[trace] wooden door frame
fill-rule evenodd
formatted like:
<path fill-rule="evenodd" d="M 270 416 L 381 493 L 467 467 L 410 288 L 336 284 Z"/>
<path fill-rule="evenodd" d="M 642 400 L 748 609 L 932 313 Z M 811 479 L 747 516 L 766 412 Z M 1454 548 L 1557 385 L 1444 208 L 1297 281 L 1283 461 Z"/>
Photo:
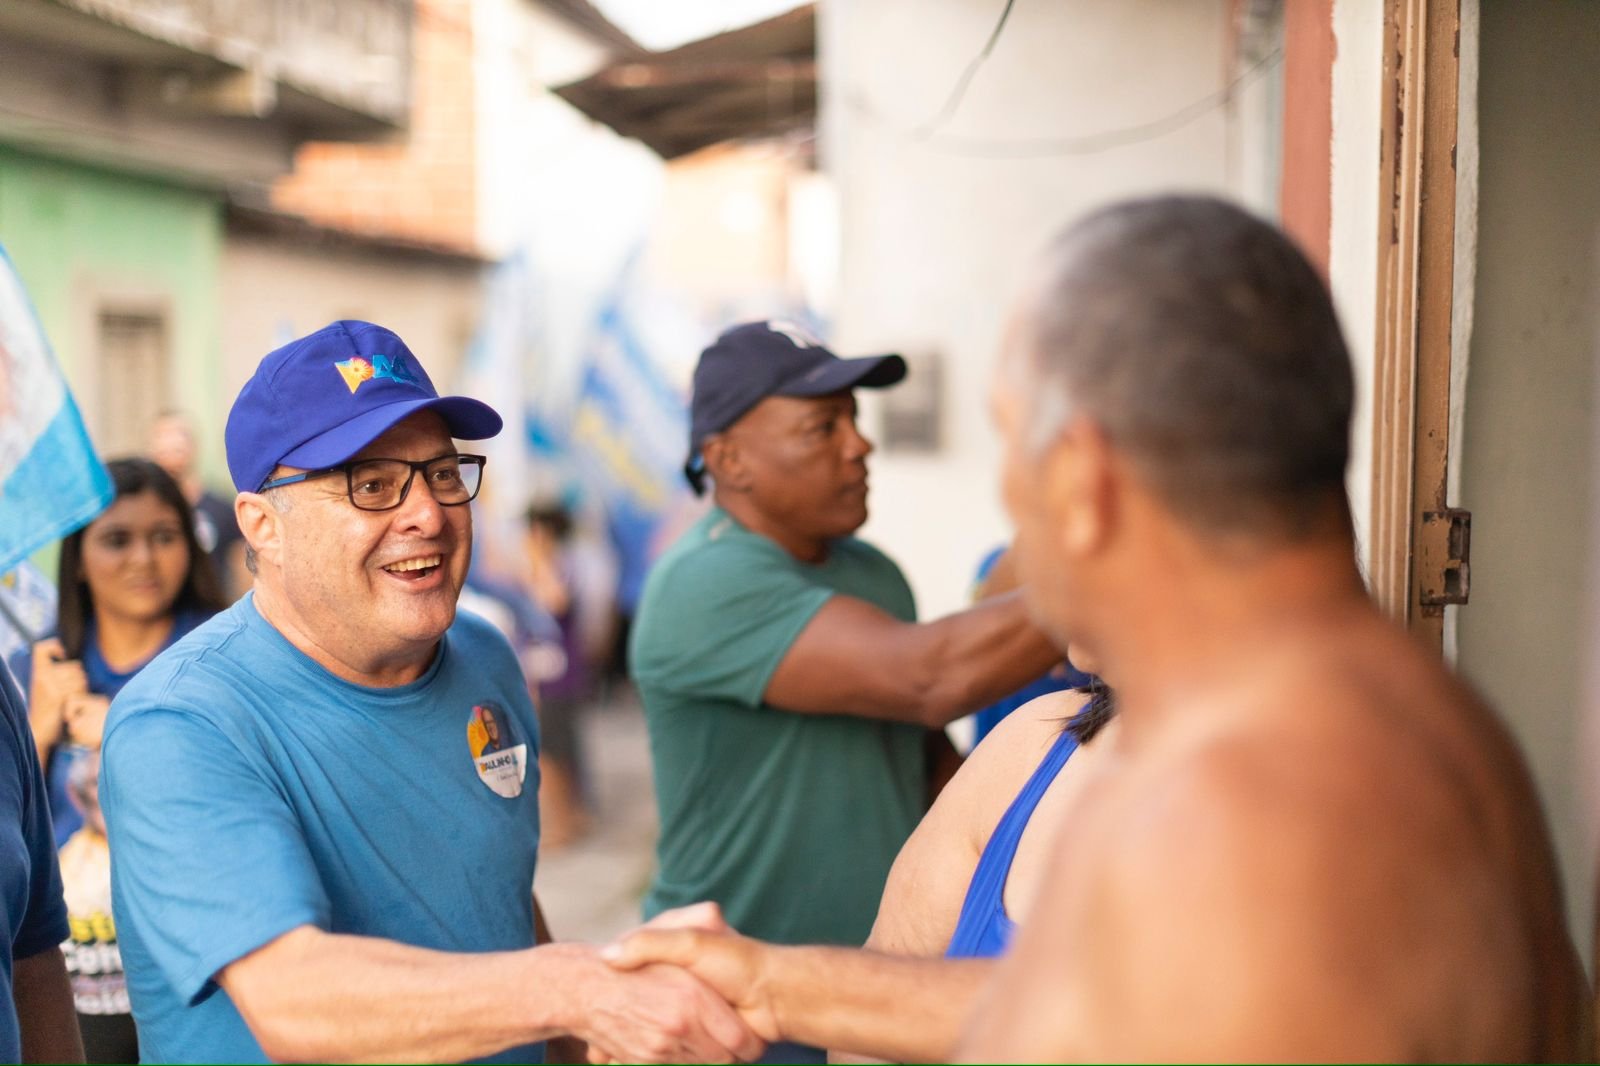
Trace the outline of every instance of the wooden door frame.
<path fill-rule="evenodd" d="M 1437 516 L 1446 512 L 1455 237 L 1457 103 L 1459 70 L 1460 0 L 1385 0 L 1373 414 L 1372 508 L 1369 535 L 1370 587 L 1381 608 L 1436 648 L 1442 647 L 1444 606 L 1428 603 L 1432 566 L 1439 563 Z"/>

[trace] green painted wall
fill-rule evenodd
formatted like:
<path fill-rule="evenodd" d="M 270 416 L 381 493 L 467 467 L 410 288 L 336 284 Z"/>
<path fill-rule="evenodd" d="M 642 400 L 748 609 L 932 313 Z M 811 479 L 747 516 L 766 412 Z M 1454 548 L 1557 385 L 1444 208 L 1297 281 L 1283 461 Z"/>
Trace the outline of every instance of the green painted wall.
<path fill-rule="evenodd" d="M 141 293 L 160 298 L 167 306 L 171 365 L 169 404 L 192 411 L 200 441 L 202 474 L 208 482 L 228 483 L 221 436 L 227 409 L 219 399 L 221 374 L 218 319 L 218 281 L 223 229 L 221 200 L 204 192 L 38 156 L 0 145 L 0 240 L 15 264 L 74 392 L 82 394 L 93 368 L 98 299 L 107 294 Z M 53 543 L 34 555 L 34 561 L 54 578 L 57 548 Z"/>
<path fill-rule="evenodd" d="M 97 307 L 106 295 L 143 294 L 160 299 L 167 306 L 171 367 L 169 404 L 192 411 L 201 445 L 203 473 L 208 481 L 227 482 L 221 437 L 227 408 L 220 398 L 222 361 L 219 353 L 218 282 L 223 235 L 222 204 L 217 196 L 201 191 L 33 155 L 0 144 L 0 240 L 17 266 L 74 392 L 82 394 L 93 368 Z"/>

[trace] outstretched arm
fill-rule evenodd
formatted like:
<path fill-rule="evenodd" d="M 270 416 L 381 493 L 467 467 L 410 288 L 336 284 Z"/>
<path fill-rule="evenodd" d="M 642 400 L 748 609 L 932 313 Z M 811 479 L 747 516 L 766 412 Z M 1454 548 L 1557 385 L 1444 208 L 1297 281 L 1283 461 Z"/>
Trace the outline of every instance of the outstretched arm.
<path fill-rule="evenodd" d="M 588 1047 L 582 1039 L 571 1035 L 552 1036 L 546 1041 L 545 1062 L 552 1064 L 580 1064 L 588 1062 Z M 543 945 L 553 942 L 553 936 L 536 896 L 533 901 L 536 944 Z"/>
<path fill-rule="evenodd" d="M 686 974 L 656 966 L 625 975 L 603 965 L 589 946 L 548 944 L 518 952 L 459 954 L 434 951 L 374 938 L 333 934 L 302 925 L 224 968 L 217 977 L 270 1058 L 309 1061 L 360 1060 L 461 1061 L 570 1031 L 616 1059 L 726 1062 L 759 1054 L 761 1046 L 723 1001 Z"/>
<path fill-rule="evenodd" d="M 938 729 L 1040 677 L 1063 657 L 1031 620 L 1019 594 L 1011 593 L 928 623 L 905 623 L 866 601 L 842 595 L 832 597 L 802 630 L 768 681 L 764 699 L 771 705 L 803 713 L 846 714 L 905 721 Z"/>
<path fill-rule="evenodd" d="M 948 960 L 889 956 L 874 951 L 828 947 L 788 947 L 767 944 L 734 934 L 683 930 L 641 929 L 601 952 L 608 963 L 624 971 L 662 962 L 685 968 L 729 1001 L 756 1033 L 769 1042 L 781 1039 L 900 1061 L 945 1061 L 951 1053 L 967 1010 L 994 965 L 989 960 Z"/>

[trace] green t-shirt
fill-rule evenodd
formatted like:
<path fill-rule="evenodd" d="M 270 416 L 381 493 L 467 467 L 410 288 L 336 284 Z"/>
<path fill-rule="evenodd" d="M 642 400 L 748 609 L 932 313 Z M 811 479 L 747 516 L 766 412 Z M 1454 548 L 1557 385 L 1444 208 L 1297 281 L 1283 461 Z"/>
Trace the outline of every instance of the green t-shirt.
<path fill-rule="evenodd" d="M 823 564 L 803 564 L 767 538 L 748 532 L 721 509 L 714 509 L 662 556 L 646 583 L 630 643 L 630 662 L 648 721 L 661 823 L 657 874 L 644 903 L 645 915 L 707 899 L 720 903 L 731 925 L 748 935 L 775 942 L 861 945 L 869 934 L 890 866 L 924 811 L 926 780 L 921 727 L 855 716 L 804 714 L 779 709 L 762 702 L 769 680 L 796 637 L 836 592 L 865 600 L 906 621 L 915 621 L 915 600 L 898 567 L 879 551 L 853 537 L 836 541 Z"/>

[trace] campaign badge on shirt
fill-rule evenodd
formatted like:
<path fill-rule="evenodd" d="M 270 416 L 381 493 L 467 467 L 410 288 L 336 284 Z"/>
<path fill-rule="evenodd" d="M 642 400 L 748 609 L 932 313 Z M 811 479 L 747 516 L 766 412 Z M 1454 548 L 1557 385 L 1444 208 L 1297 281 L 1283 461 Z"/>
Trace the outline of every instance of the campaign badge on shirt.
<path fill-rule="evenodd" d="M 481 781 L 496 794 L 505 798 L 515 798 L 521 794 L 527 771 L 527 745 L 516 741 L 512 716 L 496 704 L 485 702 L 473 706 L 467 726 L 467 737 L 476 772 Z"/>

